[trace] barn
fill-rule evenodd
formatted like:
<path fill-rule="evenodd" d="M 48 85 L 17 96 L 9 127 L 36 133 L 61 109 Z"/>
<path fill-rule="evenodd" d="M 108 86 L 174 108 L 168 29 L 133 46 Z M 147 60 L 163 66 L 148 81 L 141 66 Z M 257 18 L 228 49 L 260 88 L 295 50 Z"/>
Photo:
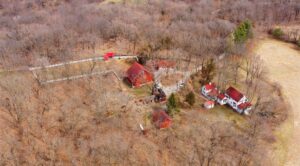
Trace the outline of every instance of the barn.
<path fill-rule="evenodd" d="M 127 79 L 133 88 L 134 87 L 139 87 L 145 84 L 153 81 L 153 77 L 151 73 L 146 69 L 145 68 L 145 67 L 140 64 L 136 62 L 127 70 Z"/>
<path fill-rule="evenodd" d="M 155 126 L 160 129 L 162 128 L 166 128 L 170 127 L 172 121 L 168 114 L 164 111 L 164 110 L 161 109 L 153 111 L 152 118 L 152 120 Z"/>

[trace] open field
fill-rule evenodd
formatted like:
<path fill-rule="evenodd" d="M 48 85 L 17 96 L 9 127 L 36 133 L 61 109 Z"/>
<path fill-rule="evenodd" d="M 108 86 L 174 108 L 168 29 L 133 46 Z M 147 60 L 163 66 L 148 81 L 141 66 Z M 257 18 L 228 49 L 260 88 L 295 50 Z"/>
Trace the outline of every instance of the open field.
<path fill-rule="evenodd" d="M 263 39 L 258 43 L 258 47 L 255 52 L 257 54 L 264 60 L 269 72 L 269 78 L 273 81 L 278 83 L 282 86 L 284 94 L 287 99 L 290 103 L 293 111 L 293 118 L 283 124 L 277 133 L 279 137 L 279 145 L 276 146 L 282 149 L 277 151 L 282 158 L 285 158 L 286 156 L 284 149 L 287 150 L 287 142 L 291 136 L 292 136 L 288 151 L 287 163 L 283 165 L 293 166 L 300 165 L 300 157 L 299 159 L 300 151 L 300 96 L 299 92 L 300 86 L 300 51 L 296 49 L 294 45 L 271 39 Z"/>
<path fill-rule="evenodd" d="M 36 75 L 40 82 L 42 82 L 64 78 L 86 74 L 90 74 L 100 72 L 110 71 L 114 71 L 120 77 L 124 75 L 126 71 L 130 66 L 130 64 L 125 62 L 127 61 L 125 60 L 115 60 L 111 59 L 107 61 L 97 61 L 85 62 L 73 64 L 69 64 L 57 67 L 49 68 L 44 68 L 39 70 L 35 70 Z"/>

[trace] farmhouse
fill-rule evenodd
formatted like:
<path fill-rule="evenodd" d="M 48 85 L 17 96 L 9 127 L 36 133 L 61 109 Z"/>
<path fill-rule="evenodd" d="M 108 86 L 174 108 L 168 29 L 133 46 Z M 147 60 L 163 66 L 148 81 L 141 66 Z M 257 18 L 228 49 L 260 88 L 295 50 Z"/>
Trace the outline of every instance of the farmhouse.
<path fill-rule="evenodd" d="M 218 94 L 219 94 L 217 89 L 214 83 L 210 83 L 205 85 L 204 85 L 201 90 L 201 92 L 206 98 L 216 101 L 214 100 L 218 100 L 217 99 Z"/>
<path fill-rule="evenodd" d="M 168 114 L 163 110 L 161 109 L 157 110 L 155 110 L 152 115 L 152 120 L 155 126 L 160 129 L 162 128 L 166 128 L 170 127 L 172 121 Z"/>
<path fill-rule="evenodd" d="M 241 114 L 245 114 L 248 115 L 250 110 L 252 109 L 251 106 L 251 104 L 248 100 L 245 95 L 244 95 L 233 87 L 229 87 L 226 91 L 225 93 L 219 93 L 214 83 L 211 83 L 204 85 L 201 90 L 202 95 L 209 99 L 210 100 L 217 101 L 220 105 L 224 105 L 227 104 L 233 108 L 235 110 Z"/>
<path fill-rule="evenodd" d="M 145 84 L 153 81 L 153 77 L 151 73 L 140 64 L 136 62 L 127 70 L 127 79 L 132 86 L 133 87 L 139 87 Z"/>
<path fill-rule="evenodd" d="M 242 114 L 243 113 L 247 115 L 248 115 L 250 110 L 251 110 L 251 103 L 247 101 L 249 100 L 244 95 L 234 88 L 233 87 L 229 87 L 226 91 L 225 95 L 227 99 L 227 104 L 229 105 L 238 112 Z"/>

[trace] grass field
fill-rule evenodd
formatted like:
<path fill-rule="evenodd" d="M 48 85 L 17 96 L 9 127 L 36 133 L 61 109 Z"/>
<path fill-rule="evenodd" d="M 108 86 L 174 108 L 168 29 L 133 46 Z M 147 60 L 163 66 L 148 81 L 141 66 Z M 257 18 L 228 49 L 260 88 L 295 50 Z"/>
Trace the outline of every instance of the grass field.
<path fill-rule="evenodd" d="M 41 82 L 58 79 L 68 77 L 76 76 L 85 74 L 89 74 L 99 72 L 111 70 L 115 71 L 119 76 L 122 76 L 126 71 L 129 67 L 129 64 L 124 60 L 110 60 L 108 61 L 103 61 L 85 62 L 73 64 L 70 64 L 62 66 L 37 70 L 34 72 L 38 75 L 37 76 L 40 81 Z"/>
<path fill-rule="evenodd" d="M 300 114 L 299 110 L 300 106 L 300 96 L 299 92 L 300 86 L 300 52 L 296 49 L 294 45 L 286 43 L 272 39 L 264 39 L 259 42 L 255 53 L 261 56 L 262 59 L 264 60 L 269 72 L 269 76 L 272 81 L 277 82 L 282 86 L 284 95 L 291 105 L 294 117 L 290 119 L 280 127 L 276 133 L 278 140 L 276 145 L 276 158 L 280 157 L 281 163 L 289 166 L 300 165 L 300 157 L 299 159 L 300 151 Z M 290 139 L 292 138 L 288 149 L 287 143 Z M 287 154 L 285 154 L 289 151 L 287 159 Z M 284 164 L 284 160 L 288 161 Z"/>

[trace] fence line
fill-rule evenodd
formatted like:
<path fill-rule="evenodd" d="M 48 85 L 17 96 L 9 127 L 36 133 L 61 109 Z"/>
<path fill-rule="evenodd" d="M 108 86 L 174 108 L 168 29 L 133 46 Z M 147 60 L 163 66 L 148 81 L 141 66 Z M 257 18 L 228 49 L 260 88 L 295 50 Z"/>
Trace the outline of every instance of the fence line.
<path fill-rule="evenodd" d="M 66 65 L 80 63 L 84 62 L 97 61 L 102 61 L 105 59 L 102 57 L 92 57 L 94 58 L 90 58 L 79 60 L 66 62 L 50 65 L 46 66 L 30 67 L 29 70 L 31 71 L 35 70 L 39 70 L 44 69 L 57 67 Z M 137 56 L 114 56 L 113 59 L 129 59 L 133 58 L 137 59 Z"/>
<path fill-rule="evenodd" d="M 82 78 L 96 75 L 100 75 L 105 74 L 112 73 L 116 76 L 118 80 L 121 80 L 115 71 L 111 70 L 106 70 L 108 71 L 94 72 L 96 73 L 85 74 L 79 75 L 68 77 L 67 77 L 56 79 L 49 80 L 45 81 L 39 83 L 44 84 L 48 84 L 62 81 L 73 80 Z"/>

